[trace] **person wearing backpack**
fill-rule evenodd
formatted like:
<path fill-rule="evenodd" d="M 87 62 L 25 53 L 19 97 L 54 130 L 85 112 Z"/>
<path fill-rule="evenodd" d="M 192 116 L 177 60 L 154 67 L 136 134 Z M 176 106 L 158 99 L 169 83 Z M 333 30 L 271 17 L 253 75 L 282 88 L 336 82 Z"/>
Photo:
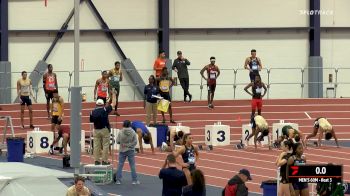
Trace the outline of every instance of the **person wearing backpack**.
<path fill-rule="evenodd" d="M 248 180 L 252 180 L 250 173 L 247 169 L 241 169 L 237 175 L 230 179 L 225 187 L 222 192 L 222 196 L 248 196 L 248 189 L 245 184 Z"/>

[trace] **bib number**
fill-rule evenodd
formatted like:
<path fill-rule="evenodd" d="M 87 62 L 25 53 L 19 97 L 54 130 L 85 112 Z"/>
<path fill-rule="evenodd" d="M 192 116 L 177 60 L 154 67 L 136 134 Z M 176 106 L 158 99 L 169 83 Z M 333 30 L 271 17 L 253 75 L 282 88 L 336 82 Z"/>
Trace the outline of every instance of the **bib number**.
<path fill-rule="evenodd" d="M 262 88 L 256 88 L 256 93 L 261 94 L 262 92 Z"/>
<path fill-rule="evenodd" d="M 210 73 L 210 79 L 216 79 L 216 73 Z"/>
<path fill-rule="evenodd" d="M 252 70 L 258 70 L 258 65 L 252 65 Z"/>

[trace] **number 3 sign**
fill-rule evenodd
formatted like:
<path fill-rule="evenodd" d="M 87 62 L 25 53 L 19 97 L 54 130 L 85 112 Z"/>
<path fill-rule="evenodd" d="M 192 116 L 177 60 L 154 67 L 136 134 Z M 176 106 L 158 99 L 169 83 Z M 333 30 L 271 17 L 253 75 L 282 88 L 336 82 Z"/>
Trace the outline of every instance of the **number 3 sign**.
<path fill-rule="evenodd" d="M 205 143 L 206 145 L 221 146 L 230 145 L 230 127 L 226 125 L 206 125 L 205 128 Z"/>

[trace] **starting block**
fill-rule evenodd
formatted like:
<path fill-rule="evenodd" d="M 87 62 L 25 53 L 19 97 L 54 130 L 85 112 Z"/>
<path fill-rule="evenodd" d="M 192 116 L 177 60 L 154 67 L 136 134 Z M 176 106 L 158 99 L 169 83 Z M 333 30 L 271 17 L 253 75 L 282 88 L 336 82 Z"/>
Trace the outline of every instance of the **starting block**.
<path fill-rule="evenodd" d="M 213 150 L 213 146 L 211 145 L 206 146 L 205 150 L 202 145 L 198 145 L 199 150 L 203 150 L 212 151 Z"/>
<path fill-rule="evenodd" d="M 33 153 L 48 153 L 51 145 L 53 141 L 53 132 L 49 131 L 30 131 L 28 132 L 27 133 L 27 144 L 26 148 L 28 152 Z"/>
<path fill-rule="evenodd" d="M 230 127 L 227 125 L 219 125 L 213 124 L 215 125 L 206 125 L 205 128 L 205 143 L 208 147 L 210 145 L 213 146 L 225 146 L 230 144 Z"/>

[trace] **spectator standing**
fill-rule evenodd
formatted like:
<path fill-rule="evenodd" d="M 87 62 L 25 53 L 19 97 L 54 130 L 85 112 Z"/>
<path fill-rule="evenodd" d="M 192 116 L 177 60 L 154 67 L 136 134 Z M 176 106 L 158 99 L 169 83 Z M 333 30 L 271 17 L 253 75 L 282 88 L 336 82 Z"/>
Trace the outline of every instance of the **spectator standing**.
<path fill-rule="evenodd" d="M 131 121 L 127 120 L 123 122 L 123 128 L 119 133 L 117 137 L 116 142 L 120 144 L 118 165 L 116 179 L 116 184 L 121 184 L 122 175 L 122 171 L 126 158 L 128 158 L 128 160 L 131 172 L 132 182 L 133 185 L 139 184 L 141 183 L 137 180 L 137 176 L 135 162 L 135 147 L 137 144 L 137 136 L 135 132 L 136 131 L 131 128 Z"/>
<path fill-rule="evenodd" d="M 182 56 L 182 51 L 178 51 L 177 54 L 177 59 L 174 60 L 172 68 L 177 74 L 182 88 L 184 92 L 184 102 L 188 101 L 187 100 L 187 95 L 189 98 L 189 102 L 193 101 L 192 100 L 192 96 L 189 92 L 189 77 L 188 70 L 187 66 L 190 65 L 190 61 Z"/>
<path fill-rule="evenodd" d="M 162 168 L 159 173 L 159 178 L 163 180 L 163 183 L 162 196 L 181 196 L 182 190 L 183 187 L 187 185 L 186 177 L 185 176 L 184 172 L 178 169 L 177 170 L 177 166 L 176 157 L 172 154 L 168 154 Z"/>

